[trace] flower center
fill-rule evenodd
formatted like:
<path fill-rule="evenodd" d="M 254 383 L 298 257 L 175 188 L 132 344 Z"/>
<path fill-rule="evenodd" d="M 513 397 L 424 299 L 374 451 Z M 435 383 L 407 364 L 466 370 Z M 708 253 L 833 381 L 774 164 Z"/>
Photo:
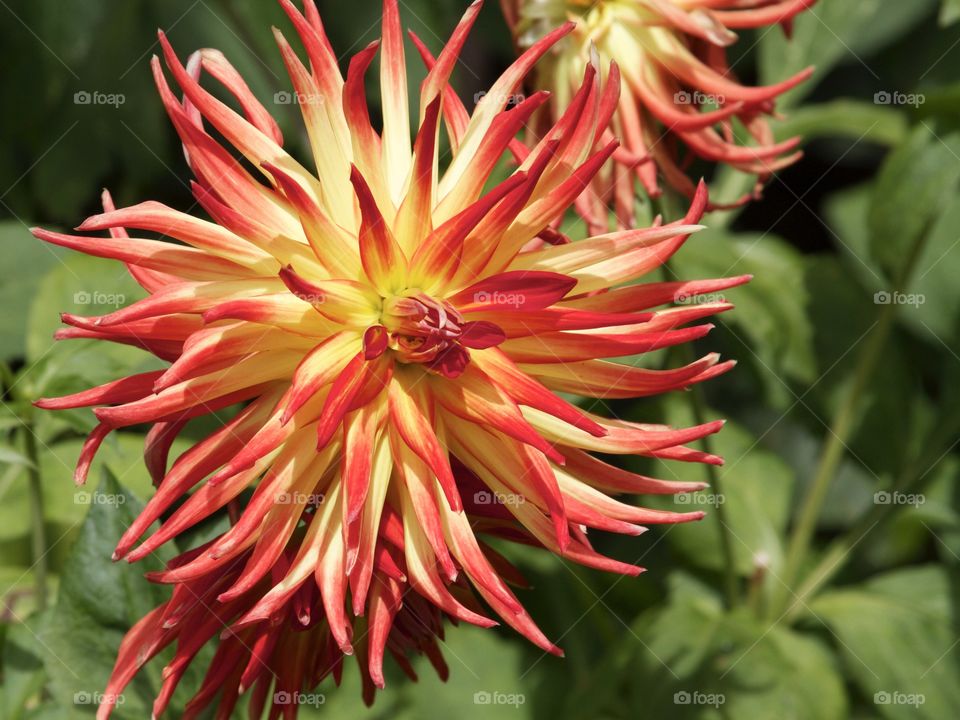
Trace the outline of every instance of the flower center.
<path fill-rule="evenodd" d="M 377 357 L 390 348 L 401 362 L 423 364 L 430 370 L 448 377 L 455 377 L 461 374 L 469 362 L 468 348 L 483 349 L 500 344 L 505 338 L 503 331 L 495 324 L 485 321 L 466 321 L 461 313 L 449 303 L 431 297 L 419 291 L 407 291 L 409 293 L 384 299 L 380 325 L 369 328 L 364 338 L 367 358 Z"/>

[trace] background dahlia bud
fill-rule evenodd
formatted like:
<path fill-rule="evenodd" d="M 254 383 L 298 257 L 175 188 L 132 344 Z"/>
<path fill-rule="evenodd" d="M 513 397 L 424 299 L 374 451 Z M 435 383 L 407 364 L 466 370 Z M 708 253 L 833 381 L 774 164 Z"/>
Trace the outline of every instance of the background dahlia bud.
<path fill-rule="evenodd" d="M 685 171 L 690 156 L 722 164 L 759 177 L 756 191 L 736 202 L 747 202 L 774 172 L 799 160 L 799 137 L 777 143 L 764 117 L 773 113 L 775 98 L 809 77 L 811 68 L 773 86 L 754 88 L 738 83 L 728 63 L 725 49 L 737 41 L 736 30 L 780 24 L 789 31 L 791 20 L 817 0 L 721 0 L 709 3 L 668 0 L 500 0 L 519 47 L 526 49 L 547 33 L 569 20 L 578 23 L 567 39 L 558 44 L 536 71 L 536 86 L 555 93 L 548 112 L 552 123 L 573 100 L 582 66 L 595 51 L 605 62 L 613 61 L 622 80 L 621 96 L 610 128 L 603 138 L 618 137 L 623 144 L 614 154 L 615 161 L 627 171 L 602 173 L 593 183 L 592 192 L 581 199 L 577 208 L 596 227 L 606 227 L 606 203 L 615 205 L 622 224 L 630 224 L 634 176 L 652 198 L 662 194 L 661 181 L 691 198 L 696 187 Z"/>
<path fill-rule="evenodd" d="M 80 231 L 111 231 L 108 238 L 35 231 L 46 242 L 124 262 L 148 297 L 100 317 L 67 316 L 71 336 L 138 345 L 169 363 L 167 368 L 117 380 L 87 391 L 37 403 L 50 410 L 94 406 L 99 423 L 82 450 L 75 480 L 83 484 L 93 455 L 111 430 L 151 423 L 145 454 L 158 490 L 119 542 L 114 558 L 136 561 L 230 506 L 234 524 L 206 545 L 181 556 L 153 580 L 174 585 L 174 597 L 128 633 L 107 695 L 119 695 L 145 659 L 176 639 L 179 646 L 157 703 L 160 712 L 200 645 L 219 634 L 220 653 L 194 703 L 199 708 L 221 687 L 231 701 L 263 676 L 258 658 L 276 656 L 277 687 L 289 693 L 312 685 L 346 654 L 356 654 L 371 689 L 382 685 L 385 648 L 402 663 L 409 649 L 435 655 L 441 616 L 486 627 L 504 621 L 549 653 L 562 652 L 536 626 L 505 581 L 517 574 L 481 540 L 484 535 L 533 544 L 593 568 L 634 575 L 642 568 L 603 556 L 589 543 L 589 529 L 639 536 L 646 524 L 699 520 L 703 512 L 676 513 L 632 506 L 611 497 L 623 493 L 671 494 L 699 489 L 702 485 L 651 479 L 614 468 L 594 452 L 719 464 L 720 458 L 686 447 L 723 426 L 717 421 L 683 429 L 611 419 L 577 408 L 555 392 L 607 399 L 641 397 L 689 387 L 731 369 L 713 353 L 680 368 L 654 371 L 606 360 L 675 346 L 702 337 L 713 327 L 700 321 L 732 307 L 725 302 L 672 307 L 674 297 L 718 291 L 746 282 L 747 276 L 711 281 L 639 283 L 683 246 L 708 204 L 703 184 L 683 221 L 558 244 L 550 225 L 561 218 L 617 147 L 614 141 L 595 149 L 616 106 L 619 83 L 605 83 L 596 60 L 580 67 L 581 81 L 567 110 L 506 179 L 486 187 L 504 150 L 547 97 L 541 92 L 507 109 L 511 94 L 535 64 L 574 28 L 566 24 L 535 41 L 468 113 L 447 83 L 481 4 L 472 4 L 438 57 L 413 37 L 429 72 L 418 96 L 419 120 L 411 143 L 403 42 L 396 0 L 385 0 L 382 37 L 352 58 L 344 80 L 312 0 L 302 14 L 289 0 L 280 0 L 309 57 L 309 70 L 278 30 L 275 34 L 298 97 L 318 100 L 298 103 L 314 152 L 315 173 L 286 152 L 277 125 L 222 54 L 204 49 L 184 66 L 162 32 L 163 59 L 184 96 L 175 95 L 157 57 L 152 64 L 159 94 L 181 139 L 208 221 L 150 202 L 116 210 L 105 195 L 104 212 L 83 222 Z M 169 464 L 170 444 L 190 420 L 239 403 L 244 408 L 222 427 Z M 364 94 L 366 71 L 379 52 L 384 114 L 382 130 L 372 127 Z M 244 111 L 240 115 L 200 86 L 203 71 L 220 81 Z M 126 229 L 159 232 L 183 244 L 130 237 Z M 442 125 L 452 151 L 448 161 L 437 150 Z M 221 137 L 246 159 L 258 178 L 218 142 Z M 428 631 L 410 633 L 416 617 Z"/>

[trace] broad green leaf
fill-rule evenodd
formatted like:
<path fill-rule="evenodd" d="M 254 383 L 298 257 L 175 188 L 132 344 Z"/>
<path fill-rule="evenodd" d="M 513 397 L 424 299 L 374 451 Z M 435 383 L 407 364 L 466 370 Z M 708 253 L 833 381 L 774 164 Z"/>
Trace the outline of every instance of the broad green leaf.
<path fill-rule="evenodd" d="M 797 408 L 798 413 L 808 411 L 807 423 L 812 432 L 821 437 L 847 398 L 865 345 L 876 330 L 883 296 L 850 280 L 850 273 L 831 255 L 816 255 L 807 259 L 804 282 L 810 299 L 809 314 L 814 330 L 814 344 L 817 366 L 815 381 L 801 390 L 803 401 Z M 877 365 L 857 413 L 853 434 L 845 441 L 851 458 L 873 475 L 887 478 L 899 468 L 912 437 L 901 424 L 889 423 L 889 418 L 898 415 L 909 419 L 922 390 L 917 369 L 896 332 L 883 350 L 884 360 Z"/>
<path fill-rule="evenodd" d="M 899 277 L 910 257 L 914 246 L 955 193 L 960 174 L 960 134 L 952 134 L 942 138 L 925 126 L 917 129 L 903 145 L 897 148 L 885 162 L 874 185 L 868 223 L 871 234 L 871 247 L 873 255 L 894 279 Z M 895 288 L 888 288 L 887 292 L 892 293 Z"/>
<path fill-rule="evenodd" d="M 951 717 L 960 705 L 960 687 L 955 680 L 960 674 L 960 658 L 957 648 L 956 610 L 951 578 L 944 567 L 925 566 L 890 572 L 860 585 L 826 592 L 810 604 L 814 625 L 826 623 L 838 639 L 837 648 L 848 671 L 868 703 L 873 702 L 878 715 L 891 720 L 924 718 L 937 719 Z"/>
<path fill-rule="evenodd" d="M 143 291 L 136 285 L 122 264 L 75 253 L 63 255 L 61 264 L 51 270 L 32 292 L 26 343 L 28 362 L 18 377 L 16 391 L 25 401 L 77 392 L 128 375 L 162 367 L 163 363 L 143 350 L 125 345 L 93 340 L 77 339 L 54 341 L 53 334 L 61 326 L 59 313 L 68 312 L 83 315 L 105 314 L 143 297 Z M 53 413 L 35 413 L 38 431 L 46 440 L 65 430 L 88 433 L 96 421 L 88 409 Z"/>
<path fill-rule="evenodd" d="M 905 294 L 906 299 L 914 299 L 898 306 L 899 319 L 912 328 L 916 334 L 938 349 L 944 349 L 942 343 L 955 348 L 958 338 L 956 332 L 960 323 L 960 295 L 956 287 L 956 279 L 960 273 L 960 244 L 956 230 L 960 225 L 960 202 L 951 197 L 950 204 L 930 229 Z"/>
<path fill-rule="evenodd" d="M 56 605 L 40 636 L 45 650 L 44 663 L 51 680 L 50 689 L 57 703 L 63 707 L 75 707 L 78 714 L 94 711 L 95 707 L 83 701 L 103 691 L 112 668 L 122 636 L 129 627 L 166 598 L 167 588 L 149 583 L 143 576 L 144 572 L 160 570 L 170 555 L 162 549 L 136 566 L 112 562 L 110 556 L 119 537 L 142 508 L 142 504 L 107 472 L 75 544 L 63 572 Z M 141 674 L 124 693 L 124 701 L 115 714 L 119 718 L 147 718 L 156 688 L 156 673 L 149 671 Z"/>
<path fill-rule="evenodd" d="M 881 291 L 889 289 L 890 282 L 885 272 L 876 261 L 871 252 L 869 220 L 870 215 L 872 187 L 869 183 L 836 192 L 826 199 L 823 215 L 832 237 L 848 272 L 860 280 L 860 284 L 873 292 Z"/>
<path fill-rule="evenodd" d="M 450 628 L 442 645 L 450 670 L 450 679 L 442 682 L 424 656 L 415 658 L 413 664 L 419 678 L 418 683 L 411 683 L 398 673 L 388 676 L 386 690 L 379 694 L 374 707 L 366 708 L 361 701 L 361 688 L 355 661 L 346 662 L 343 685 L 337 688 L 329 680 L 316 689 L 305 693 L 306 702 L 300 706 L 300 717 L 306 720 L 317 720 L 334 717 L 347 717 L 359 720 L 417 720 L 430 717 L 453 717 L 465 720 L 494 720 L 505 717 L 527 720 L 533 719 L 534 708 L 529 684 L 523 680 L 530 663 L 524 662 L 520 645 L 512 639 L 508 640 L 496 632 L 463 625 L 457 628 Z"/>
<path fill-rule="evenodd" d="M 20 465 L 26 467 L 32 467 L 33 463 L 24 455 L 18 450 L 5 444 L 0 444 L 0 465 Z"/>
<path fill-rule="evenodd" d="M 92 316 L 106 314 L 130 304 L 146 295 L 134 281 L 122 263 L 68 251 L 57 265 L 34 288 L 31 294 L 27 340 L 28 355 L 33 363 L 54 351 L 53 333 L 63 326 L 60 320 L 60 313 L 70 313 L 83 316 Z M 60 346 L 82 345 L 84 341 L 63 341 Z M 79 374 L 89 372 L 85 367 L 67 367 Z M 134 353 L 145 354 L 137 349 L 119 346 L 129 354 Z M 113 347 L 113 344 L 98 343 L 97 348 Z"/>
<path fill-rule="evenodd" d="M 803 282 L 803 257 L 784 241 L 774 235 L 740 234 L 736 235 L 707 230 L 693 236 L 684 247 L 670 262 L 676 276 L 686 278 L 727 277 L 742 274 L 753 274 L 753 280 L 746 285 L 729 291 L 723 295 L 737 306 L 735 310 L 718 318 L 732 329 L 738 340 L 733 346 L 738 358 L 745 362 L 756 362 L 770 392 L 779 394 L 783 400 L 790 397 L 784 391 L 784 378 L 810 382 L 815 376 L 811 344 L 812 329 L 804 310 L 809 301 Z"/>
<path fill-rule="evenodd" d="M 622 639 L 622 643 L 632 649 L 633 658 L 626 673 L 618 678 L 618 689 L 599 697 L 587 692 L 580 700 L 623 707 L 618 717 L 665 717 L 693 720 L 772 718 L 788 720 L 837 720 L 848 718 L 843 681 L 827 648 L 816 639 L 798 634 L 779 624 L 765 625 L 743 611 L 725 615 L 716 599 L 703 591 L 674 593 L 664 607 L 645 614 Z M 582 717 L 582 702 L 562 716 L 571 718 Z"/>
<path fill-rule="evenodd" d="M 941 0 L 941 9 L 939 19 L 941 26 L 948 26 L 960 20 L 960 0 Z"/>
<path fill-rule="evenodd" d="M 909 128 L 907 120 L 903 113 L 889 107 L 859 101 L 843 99 L 821 104 L 803 106 L 793 109 L 784 120 L 775 123 L 775 130 L 779 138 L 801 136 L 807 141 L 821 137 L 851 137 L 858 141 L 868 141 L 888 145 L 896 145 L 906 138 Z"/>
<path fill-rule="evenodd" d="M 11 625 L 3 642 L 2 662 L 3 674 L 2 696 L 3 700 L 3 717 L 7 720 L 19 720 L 24 717 L 28 702 L 42 687 L 46 678 L 43 660 L 43 648 L 38 636 L 49 617 L 49 612 Z"/>
<path fill-rule="evenodd" d="M 776 29 L 764 31 L 759 43 L 761 79 L 764 85 L 779 81 L 809 66 L 816 67 L 814 78 L 790 93 L 779 102 L 781 109 L 794 104 L 816 87 L 817 83 L 839 64 L 852 64 L 877 77 L 877 73 L 871 66 L 871 55 L 907 31 L 929 14 L 938 0 L 859 0 L 855 2 L 829 0 L 810 7 L 795 19 L 792 39 L 788 40 Z"/>
<path fill-rule="evenodd" d="M 78 439 L 63 442 L 44 448 L 40 458 L 40 472 L 47 523 L 56 538 L 66 533 L 72 539 L 97 499 L 92 487 L 76 487 L 71 476 L 84 441 Z M 107 438 L 97 455 L 90 477 L 95 479 L 100 467 L 107 467 L 123 484 L 141 497 L 153 495 L 152 483 L 143 461 L 143 436 L 132 433 L 115 433 Z M 26 476 L 22 476 L 0 483 L 0 541 L 28 537 L 30 522 L 27 493 Z M 187 448 L 187 443 L 177 440 L 171 452 L 173 457 Z"/>
<path fill-rule="evenodd" d="M 722 432 L 711 437 L 711 450 L 725 458 L 725 465 L 717 469 L 720 495 L 715 488 L 702 492 L 672 496 L 667 508 L 683 512 L 702 510 L 708 514 L 704 520 L 675 527 L 666 535 L 667 541 L 695 566 L 717 571 L 723 567 L 716 505 L 723 503 L 730 531 L 737 572 L 745 576 L 752 575 L 761 563 L 777 572 L 782 564 L 782 534 L 789 518 L 795 479 L 789 465 L 759 444 L 757 438 L 736 423 L 728 422 Z M 660 463 L 654 472 L 655 476 L 674 480 L 711 482 L 705 466 L 681 466 Z M 685 427 L 695 424 L 686 396 L 676 396 L 668 405 L 667 423 L 675 427 Z M 717 413 L 708 413 L 709 418 L 717 417 Z"/>
<path fill-rule="evenodd" d="M 784 417 L 782 413 L 767 409 L 758 409 L 747 414 L 744 420 L 756 434 L 763 436 L 762 446 L 781 460 L 788 463 L 797 480 L 794 497 L 799 497 L 814 476 L 821 453 L 824 439 L 823 426 L 819 424 L 811 428 L 800 421 L 802 413 L 796 412 Z M 819 520 L 819 528 L 842 529 L 847 527 L 852 520 L 873 507 L 874 495 L 879 490 L 877 478 L 852 455 L 842 460 L 827 495 Z"/>
<path fill-rule="evenodd" d="M 25 340 L 28 329 L 28 311 L 42 278 L 48 270 L 58 264 L 58 259 L 63 253 L 58 249 L 47 246 L 31 236 L 27 228 L 18 221 L 0 221 L 0 245 L 5 260 L 0 271 L 0 306 L 4 307 L 0 318 L 0 346 L 3 360 L 22 358 L 26 349 Z"/>

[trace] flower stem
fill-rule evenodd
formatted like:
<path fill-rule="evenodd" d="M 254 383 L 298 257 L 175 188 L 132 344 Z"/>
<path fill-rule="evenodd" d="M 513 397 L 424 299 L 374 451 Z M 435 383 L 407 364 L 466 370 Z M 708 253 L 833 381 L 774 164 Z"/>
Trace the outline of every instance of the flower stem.
<path fill-rule="evenodd" d="M 728 609 L 732 609 L 740 605 L 740 589 L 736 569 L 732 532 L 728 519 L 727 509 L 724 502 L 717 502 L 712 515 L 716 518 L 717 529 L 723 561 L 723 580 L 725 604 Z M 695 424 L 700 425 L 706 423 L 706 403 L 703 389 L 698 385 L 693 385 L 688 392 L 689 401 Z M 667 192 L 662 197 L 651 201 L 654 213 L 662 214 L 666 223 L 677 217 L 682 217 L 682 213 L 677 209 L 676 198 Z M 707 463 L 706 470 L 711 490 L 715 496 L 723 496 L 722 483 L 717 467 Z M 695 360 L 693 349 L 690 345 L 683 345 L 680 355 L 686 365 Z M 701 445 L 705 453 L 713 455 L 713 444 L 709 435 L 701 439 Z M 668 259 L 663 266 L 666 279 L 676 279 L 677 275 L 673 270 L 671 263 Z"/>
<path fill-rule="evenodd" d="M 715 518 L 721 554 L 723 561 L 723 585 L 725 606 L 730 610 L 740 605 L 741 597 L 733 547 L 733 534 L 729 521 L 725 502 L 716 502 L 712 514 Z M 703 388 L 699 385 L 693 385 L 686 391 L 695 426 L 706 424 L 706 409 L 707 405 Z M 705 464 L 709 487 L 715 497 L 723 497 L 723 483 L 716 465 Z M 677 350 L 683 364 L 688 364 L 695 360 L 693 349 L 688 344 Z M 711 436 L 707 435 L 700 440 L 702 451 L 711 455 L 715 454 Z M 667 266 L 667 273 L 673 275 L 672 270 Z"/>
<path fill-rule="evenodd" d="M 832 481 L 843 458 L 847 443 L 854 430 L 862 399 L 877 366 L 894 322 L 896 306 L 893 302 L 882 305 L 866 342 L 859 353 L 855 367 L 853 383 L 831 424 L 815 474 L 799 511 L 788 546 L 782 579 L 770 608 L 776 615 L 793 609 L 788 596 L 806 562 L 821 510 Z M 905 288 L 924 244 L 926 232 L 918 236 L 902 269 L 895 293 L 899 293 Z"/>
<path fill-rule="evenodd" d="M 716 502 L 713 513 L 716 521 L 724 567 L 723 573 L 725 601 L 728 609 L 736 608 L 740 601 L 740 590 L 737 576 L 731 531 L 725 502 Z M 698 385 L 694 385 L 689 391 L 690 403 L 696 425 L 705 424 L 705 403 L 703 389 Z M 723 486 L 717 467 L 707 463 L 706 468 L 711 489 L 715 496 L 723 497 Z M 714 454 L 711 439 L 709 435 L 701 440 L 703 450 L 710 455 Z M 687 346 L 688 355 L 692 354 Z"/>
<path fill-rule="evenodd" d="M 25 454 L 31 464 L 27 467 L 28 481 L 28 490 L 31 524 L 31 546 L 37 611 L 43 611 L 47 606 L 47 576 L 48 572 L 47 561 L 47 543 L 43 493 L 39 465 L 39 456 L 34 428 L 31 422 L 26 422 L 24 430 L 24 438 Z"/>

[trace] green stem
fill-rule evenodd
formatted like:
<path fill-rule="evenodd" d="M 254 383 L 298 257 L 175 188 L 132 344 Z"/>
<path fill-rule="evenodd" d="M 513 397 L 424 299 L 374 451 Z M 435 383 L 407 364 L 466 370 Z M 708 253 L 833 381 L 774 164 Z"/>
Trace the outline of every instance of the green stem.
<path fill-rule="evenodd" d="M 732 535 L 725 502 L 717 502 L 714 510 L 724 567 L 723 571 L 725 598 L 728 609 L 735 608 L 739 603 L 739 587 L 734 556 Z M 689 392 L 691 407 L 696 425 L 702 425 L 706 423 L 704 394 L 700 385 L 695 385 Z M 711 489 L 716 497 L 723 498 L 723 485 L 717 467 L 711 464 L 706 464 L 707 474 Z M 705 453 L 714 454 L 712 441 L 709 435 L 700 440 Z"/>
<path fill-rule="evenodd" d="M 783 576 L 770 608 L 776 617 L 787 609 L 791 600 L 788 596 L 806 562 L 824 501 L 843 456 L 848 441 L 854 430 L 862 399 L 878 364 L 895 319 L 896 304 L 889 303 L 880 306 L 879 314 L 867 340 L 859 353 L 855 367 L 853 384 L 831 423 L 814 477 L 797 516 L 787 550 Z M 921 233 L 911 249 L 895 291 L 899 294 L 906 285 L 922 248 L 926 233 Z"/>
<path fill-rule="evenodd" d="M 28 489 L 31 524 L 31 544 L 37 611 L 43 611 L 47 606 L 47 577 L 48 573 L 47 558 L 47 544 L 43 492 L 39 467 L 39 455 L 33 424 L 27 421 L 24 434 L 25 453 L 31 464 L 27 469 L 28 477 Z"/>
<path fill-rule="evenodd" d="M 740 602 L 740 588 L 737 577 L 732 532 L 725 503 L 717 502 L 713 514 L 716 519 L 717 529 L 723 561 L 723 579 L 725 603 L 728 609 L 736 608 Z M 699 385 L 695 385 L 687 392 L 695 424 L 701 425 L 706 422 L 706 403 L 703 390 Z M 666 192 L 661 198 L 651 201 L 655 213 L 663 214 L 665 222 L 671 222 L 676 216 L 683 217 L 677 208 L 676 198 Z M 707 463 L 706 468 L 709 483 L 714 496 L 723 497 L 723 485 L 717 467 Z M 685 363 L 692 363 L 695 359 L 692 347 L 686 344 L 680 351 Z M 711 437 L 706 436 L 701 440 L 703 452 L 714 455 Z M 664 274 L 668 281 L 676 278 L 668 259 L 664 264 Z"/>

